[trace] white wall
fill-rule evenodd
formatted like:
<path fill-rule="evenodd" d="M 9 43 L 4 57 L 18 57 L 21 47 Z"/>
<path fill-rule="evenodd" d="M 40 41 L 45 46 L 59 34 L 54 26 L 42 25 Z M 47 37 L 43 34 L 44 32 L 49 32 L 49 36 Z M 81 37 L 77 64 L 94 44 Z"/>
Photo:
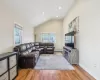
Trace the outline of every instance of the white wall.
<path fill-rule="evenodd" d="M 32 42 L 33 40 L 33 28 L 28 24 L 26 23 L 28 22 L 24 22 L 23 19 L 19 18 L 19 16 L 15 14 L 13 14 L 11 10 L 4 4 L 2 3 L 4 2 L 0 1 L 0 54 L 1 54 L 8 51 L 12 51 L 12 49 L 14 45 L 14 31 L 13 33 L 14 29 L 14 24 L 15 22 L 19 24 L 23 27 L 23 37 L 22 41 L 23 39 L 23 43 L 28 42 Z"/>
<path fill-rule="evenodd" d="M 63 25 L 63 20 L 59 20 L 53 19 L 54 20 L 50 20 L 36 27 L 35 27 L 34 31 L 36 35 L 36 40 L 37 42 L 41 42 L 41 33 L 46 33 L 44 32 L 49 33 L 55 33 L 56 38 L 55 49 L 56 50 L 62 50 L 63 46 L 62 45 L 62 40 L 63 42 L 62 37 L 63 33 L 62 35 L 62 31 L 63 27 L 62 29 Z"/>
<path fill-rule="evenodd" d="M 76 43 L 77 47 L 79 50 L 79 56 L 80 54 L 79 59 L 80 57 L 79 63 L 82 67 L 98 80 L 100 80 L 100 46 L 99 48 L 100 44 L 100 35 L 99 37 L 100 31 L 100 0 L 77 0 L 76 4 L 73 7 L 69 12 L 65 18 L 64 21 L 64 27 L 63 25 L 64 29 L 63 27 L 64 34 L 68 32 L 68 25 L 74 18 L 78 16 L 80 17 L 79 30 L 80 30 L 79 33 L 78 32 L 76 39 L 77 37 L 77 41 Z"/>

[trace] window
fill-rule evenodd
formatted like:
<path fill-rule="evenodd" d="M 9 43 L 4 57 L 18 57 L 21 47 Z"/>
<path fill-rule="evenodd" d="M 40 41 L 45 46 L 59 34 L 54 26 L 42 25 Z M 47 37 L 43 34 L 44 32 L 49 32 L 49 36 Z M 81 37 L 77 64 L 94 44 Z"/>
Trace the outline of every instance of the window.
<path fill-rule="evenodd" d="M 22 42 L 22 27 L 20 27 L 20 26 L 15 24 L 14 31 L 14 44 L 17 45 L 21 44 Z"/>
<path fill-rule="evenodd" d="M 48 42 L 55 43 L 56 42 L 55 33 L 42 33 L 41 36 L 42 42 Z"/>

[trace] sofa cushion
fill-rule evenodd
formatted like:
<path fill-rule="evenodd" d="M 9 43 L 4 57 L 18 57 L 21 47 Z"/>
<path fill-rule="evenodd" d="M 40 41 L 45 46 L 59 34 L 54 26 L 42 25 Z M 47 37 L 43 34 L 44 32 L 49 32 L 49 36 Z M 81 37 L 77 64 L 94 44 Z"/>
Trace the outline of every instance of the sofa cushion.
<path fill-rule="evenodd" d="M 33 48 L 32 46 L 32 51 L 36 51 L 35 45 Z"/>
<path fill-rule="evenodd" d="M 29 43 L 31 49 L 32 46 L 32 45 L 33 44 Z"/>
<path fill-rule="evenodd" d="M 54 46 L 54 43 L 47 43 L 47 46 Z"/>
<path fill-rule="evenodd" d="M 31 43 L 32 47 L 34 46 L 34 43 Z"/>
<path fill-rule="evenodd" d="M 28 54 L 30 53 L 27 51 L 23 52 L 22 51 L 21 56 L 29 55 Z"/>
<path fill-rule="evenodd" d="M 39 48 L 39 46 L 35 46 L 35 48 Z"/>
<path fill-rule="evenodd" d="M 45 43 L 40 43 L 39 46 L 45 46 Z"/>
<path fill-rule="evenodd" d="M 27 43 L 26 45 L 27 49 L 31 48 L 30 44 Z"/>
<path fill-rule="evenodd" d="M 31 48 L 29 49 L 28 50 L 29 53 L 32 52 L 33 49 Z"/>
<path fill-rule="evenodd" d="M 23 44 L 19 46 L 19 51 L 22 52 L 26 51 L 26 46 L 27 45 Z"/>
<path fill-rule="evenodd" d="M 39 42 L 35 42 L 34 44 L 35 46 L 39 46 Z"/>

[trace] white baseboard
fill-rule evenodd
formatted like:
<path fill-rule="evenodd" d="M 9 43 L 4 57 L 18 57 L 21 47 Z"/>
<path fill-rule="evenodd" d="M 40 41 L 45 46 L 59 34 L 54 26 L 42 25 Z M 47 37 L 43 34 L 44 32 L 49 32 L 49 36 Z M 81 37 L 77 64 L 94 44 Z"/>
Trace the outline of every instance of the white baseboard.
<path fill-rule="evenodd" d="M 97 80 L 100 80 L 99 78 L 97 78 L 94 74 L 93 75 L 91 71 L 86 68 L 86 67 L 81 64 L 78 65 L 81 67 L 86 71 Z"/>

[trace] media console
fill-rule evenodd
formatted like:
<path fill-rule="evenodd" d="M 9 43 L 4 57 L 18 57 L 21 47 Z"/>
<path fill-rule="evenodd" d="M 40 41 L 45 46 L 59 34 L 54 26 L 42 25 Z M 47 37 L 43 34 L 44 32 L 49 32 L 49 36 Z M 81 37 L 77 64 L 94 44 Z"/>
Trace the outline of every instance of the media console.
<path fill-rule="evenodd" d="M 63 49 L 63 55 L 67 60 L 70 64 L 79 64 L 79 53 L 78 49 L 74 49 L 70 47 L 66 46 L 64 46 Z"/>

